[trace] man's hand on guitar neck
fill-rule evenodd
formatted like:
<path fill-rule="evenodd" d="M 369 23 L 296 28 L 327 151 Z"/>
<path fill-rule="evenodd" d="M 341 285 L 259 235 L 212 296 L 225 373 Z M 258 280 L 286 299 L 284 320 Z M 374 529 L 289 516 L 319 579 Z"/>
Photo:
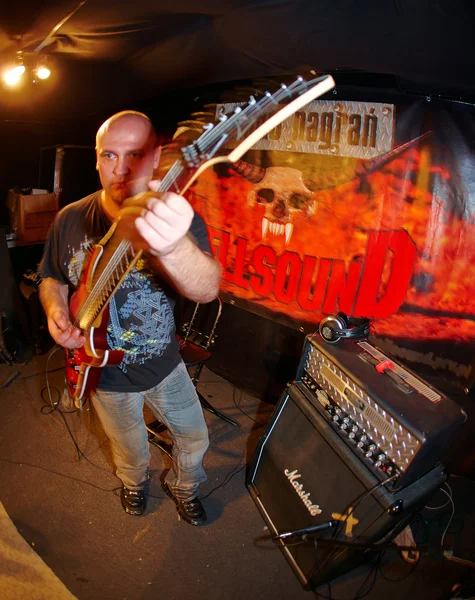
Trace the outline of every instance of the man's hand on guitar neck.
<path fill-rule="evenodd" d="M 180 242 L 188 233 L 194 214 L 193 209 L 186 199 L 179 195 L 171 192 L 146 192 L 125 200 L 118 217 L 117 233 L 131 242 L 135 248 L 145 250 L 151 255 L 158 258 L 163 257 L 173 252 Z M 151 188 L 156 188 L 158 182 L 154 181 L 149 184 Z"/>

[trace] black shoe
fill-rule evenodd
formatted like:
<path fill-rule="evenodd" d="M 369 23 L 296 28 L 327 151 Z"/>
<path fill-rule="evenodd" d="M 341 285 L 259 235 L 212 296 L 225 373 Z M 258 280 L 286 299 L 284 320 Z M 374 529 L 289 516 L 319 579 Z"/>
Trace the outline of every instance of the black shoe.
<path fill-rule="evenodd" d="M 143 489 L 133 490 L 129 489 L 124 486 L 122 486 L 120 494 L 122 506 L 127 514 L 134 515 L 138 516 L 143 514 L 145 510 L 146 506 L 146 497 Z"/>
<path fill-rule="evenodd" d="M 197 497 L 186 501 L 182 501 L 176 498 L 167 483 L 163 482 L 161 485 L 162 489 L 168 497 L 169 497 L 175 502 L 178 514 L 186 522 L 194 526 L 199 526 L 204 524 L 207 520 L 207 516 L 204 508 L 199 498 Z"/>

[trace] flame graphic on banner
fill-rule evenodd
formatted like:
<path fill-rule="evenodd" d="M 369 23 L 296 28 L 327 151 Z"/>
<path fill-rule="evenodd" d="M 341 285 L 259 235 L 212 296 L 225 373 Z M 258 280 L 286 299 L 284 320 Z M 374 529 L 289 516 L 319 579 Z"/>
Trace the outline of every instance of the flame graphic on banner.
<path fill-rule="evenodd" d="M 324 181 L 324 177 L 316 178 L 306 166 L 309 158 L 299 154 L 291 167 L 302 163 L 303 181 L 312 193 L 313 210 L 295 210 L 292 220 L 293 230 L 290 238 L 279 229 L 268 227 L 263 236 L 263 221 L 266 217 L 266 201 L 258 198 L 249 204 L 259 180 L 249 181 L 232 170 L 221 176 L 211 170 L 204 173 L 190 191 L 190 201 L 210 227 L 213 248 L 220 257 L 224 268 L 222 291 L 243 302 L 248 309 L 269 316 L 269 312 L 287 324 L 304 325 L 308 331 L 326 314 L 345 308 L 349 314 L 374 318 L 372 311 L 392 283 L 391 294 L 397 289 L 392 278 L 396 257 L 394 249 L 387 247 L 378 286 L 370 303 L 366 303 L 356 294 L 362 277 L 372 268 L 377 257 L 368 253 L 371 248 L 383 249 L 375 243 L 375 232 L 403 232 L 416 248 L 410 276 L 400 292 L 403 300 L 393 313 L 375 317 L 374 330 L 376 334 L 415 339 L 454 339 L 468 343 L 475 338 L 475 280 L 472 266 L 475 262 L 475 231 L 473 219 L 455 213 L 450 206 L 450 174 L 443 165 L 431 165 L 431 149 L 425 145 L 417 147 L 410 141 L 401 151 L 376 159 L 378 168 L 364 168 L 363 162 L 344 158 L 346 179 L 339 182 L 327 167 L 327 182 L 334 181 L 333 186 L 317 185 L 310 187 L 309 182 Z M 304 309 L 298 299 L 298 289 L 309 270 L 310 258 L 314 263 L 310 293 L 322 295 L 320 304 L 313 302 L 312 310 Z M 285 255 L 286 273 L 280 275 L 281 295 L 276 298 L 278 261 Z M 324 296 L 336 271 L 340 272 L 338 287 L 331 298 Z M 265 268 L 274 275 L 268 286 L 250 285 L 262 279 Z M 296 280 L 296 297 L 286 293 Z M 222 243 L 225 237 L 227 246 L 224 254 Z M 242 162 L 241 169 L 253 170 Z M 260 168 L 260 176 L 265 177 L 265 169 Z M 322 280 L 326 267 L 327 281 Z"/>

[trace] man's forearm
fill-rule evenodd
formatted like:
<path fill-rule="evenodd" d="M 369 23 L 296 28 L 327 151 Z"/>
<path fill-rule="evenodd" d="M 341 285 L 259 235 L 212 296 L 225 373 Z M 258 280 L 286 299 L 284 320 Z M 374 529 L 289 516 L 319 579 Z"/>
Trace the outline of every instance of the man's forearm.
<path fill-rule="evenodd" d="M 156 258 L 158 268 L 168 279 L 181 295 L 195 302 L 205 303 L 213 300 L 218 295 L 221 269 L 219 263 L 215 258 L 199 249 L 190 236 L 185 236 L 173 251 L 164 256 Z"/>
<path fill-rule="evenodd" d="M 40 300 L 47 317 L 55 310 L 61 310 L 69 314 L 68 291 L 68 286 L 63 284 L 56 280 L 51 278 L 47 278 L 42 281 L 39 290 Z"/>

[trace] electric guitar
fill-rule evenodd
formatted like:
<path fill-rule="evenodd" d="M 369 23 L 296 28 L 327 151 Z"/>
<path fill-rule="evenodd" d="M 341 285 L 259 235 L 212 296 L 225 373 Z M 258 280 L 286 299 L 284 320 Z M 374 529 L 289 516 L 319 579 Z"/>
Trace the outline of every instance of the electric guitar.
<path fill-rule="evenodd" d="M 103 367 L 119 365 L 123 358 L 123 351 L 109 349 L 107 342 L 107 328 L 110 300 L 127 275 L 142 255 L 142 250 L 136 251 L 131 243 L 114 234 L 117 224 L 116 220 L 101 241 L 95 245 L 80 284 L 70 300 L 70 311 L 73 325 L 81 330 L 86 338 L 83 348 L 71 350 L 66 349 L 65 364 L 67 382 L 70 394 L 74 397 L 76 406 L 80 407 L 84 399 L 97 387 Z M 263 137 L 282 122 L 311 101 L 332 89 L 335 83 L 331 76 L 326 75 L 307 82 L 301 76 L 289 86 L 284 85 L 274 94 L 267 93 L 258 101 L 252 95 L 246 106 L 238 106 L 230 116 L 221 115 L 216 124 L 209 123 L 203 127 L 204 131 L 196 141 L 181 149 L 181 156 L 171 167 L 162 180 L 158 192 L 173 191 L 182 195 L 198 176 L 206 169 L 216 164 L 226 162 L 233 163 L 238 160 Z M 229 141 L 241 142 L 226 156 L 214 156 Z M 262 119 L 268 117 L 261 125 Z"/>

